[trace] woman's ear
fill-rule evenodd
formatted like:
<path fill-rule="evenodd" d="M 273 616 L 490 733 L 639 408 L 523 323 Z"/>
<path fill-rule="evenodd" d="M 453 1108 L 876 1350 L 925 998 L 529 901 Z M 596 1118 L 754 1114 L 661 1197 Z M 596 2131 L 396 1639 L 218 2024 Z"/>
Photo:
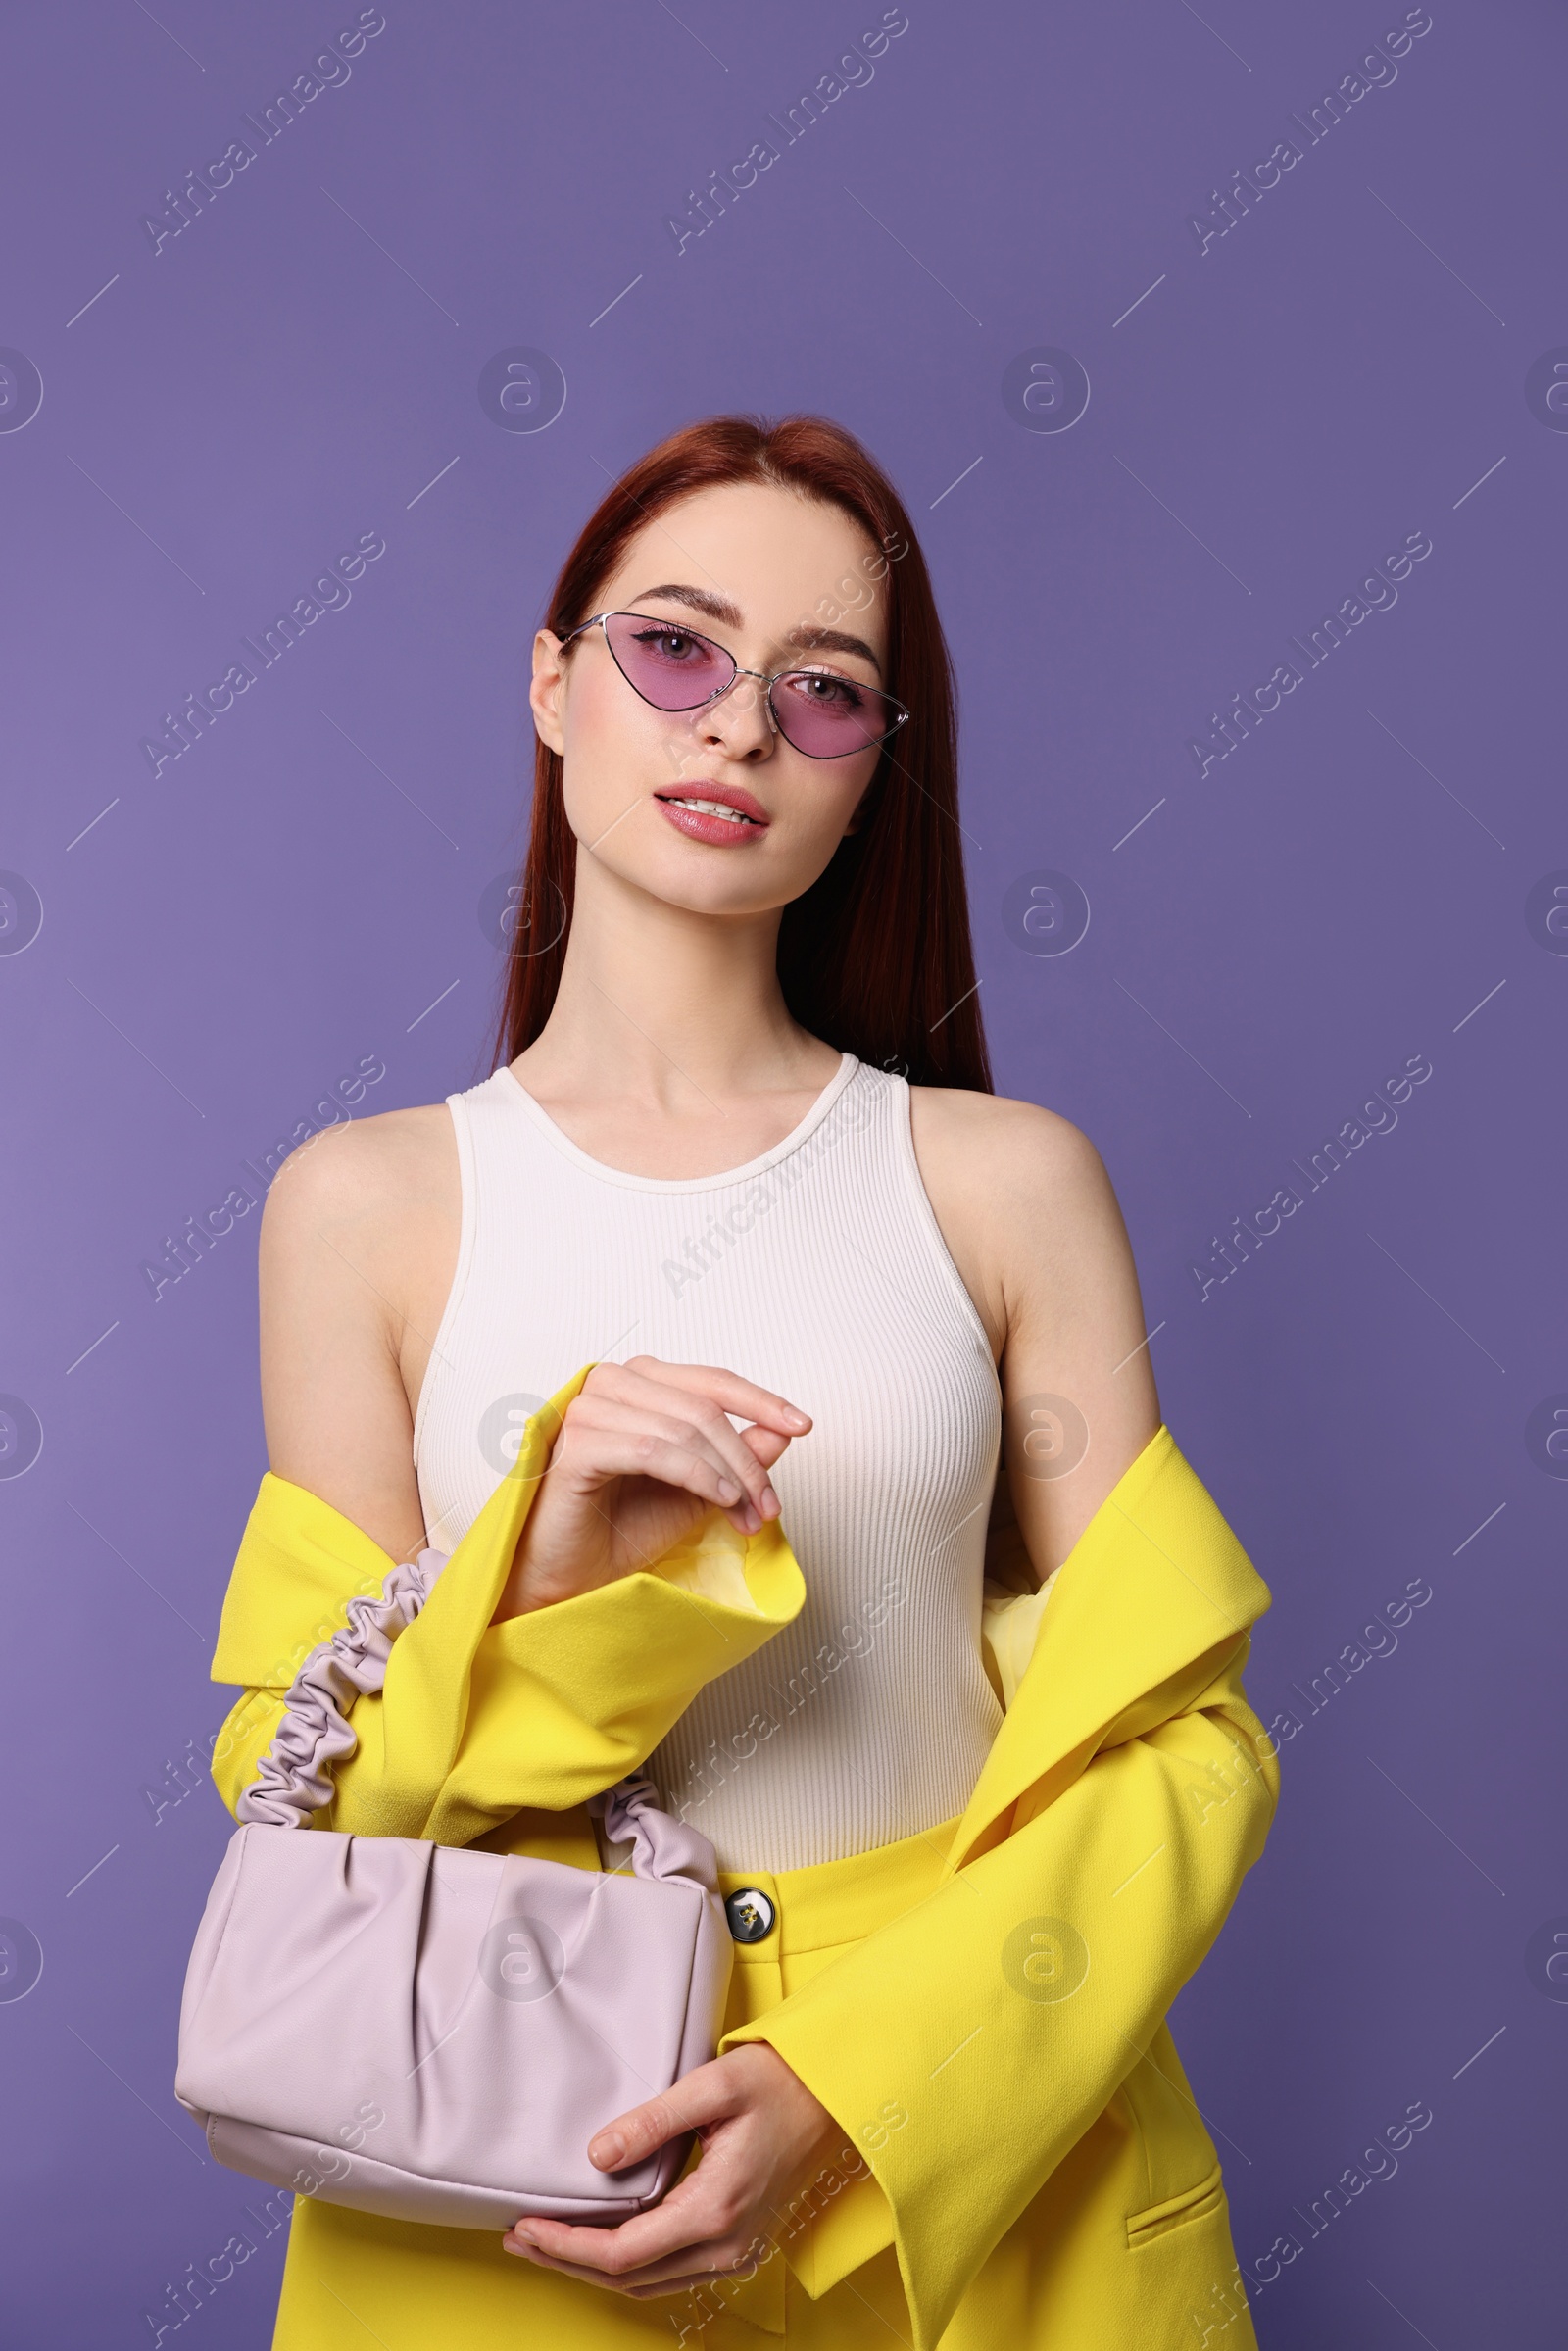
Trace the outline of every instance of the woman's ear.
<path fill-rule="evenodd" d="M 537 732 L 549 749 L 561 755 L 564 748 L 564 736 L 559 713 L 559 700 L 564 681 L 561 642 L 552 631 L 541 629 L 535 635 L 529 700 Z"/>

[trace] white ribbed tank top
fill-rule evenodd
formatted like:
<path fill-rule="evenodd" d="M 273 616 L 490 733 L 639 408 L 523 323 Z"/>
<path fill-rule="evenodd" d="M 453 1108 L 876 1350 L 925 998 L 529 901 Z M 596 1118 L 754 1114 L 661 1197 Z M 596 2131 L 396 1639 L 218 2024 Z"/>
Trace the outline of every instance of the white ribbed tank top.
<path fill-rule="evenodd" d="M 1001 1392 L 986 1333 L 942 1236 L 913 1156 L 907 1084 L 850 1055 L 793 1132 L 758 1158 L 714 1176 L 661 1180 L 612 1169 L 582 1151 L 507 1069 L 449 1099 L 461 1166 L 462 1217 L 458 1264 L 417 1406 L 413 1452 L 430 1544 L 453 1548 L 514 1459 L 522 1422 L 585 1362 L 643 1354 L 725 1366 L 798 1402 L 813 1419 L 771 1471 L 783 1527 L 808 1588 L 801 1617 L 702 1690 L 646 1766 L 664 1805 L 704 1831 L 725 1869 L 786 1870 L 849 1857 L 945 1822 L 963 1811 L 1002 1718 L 981 1659 L 982 1565 L 1001 1437 Z"/>

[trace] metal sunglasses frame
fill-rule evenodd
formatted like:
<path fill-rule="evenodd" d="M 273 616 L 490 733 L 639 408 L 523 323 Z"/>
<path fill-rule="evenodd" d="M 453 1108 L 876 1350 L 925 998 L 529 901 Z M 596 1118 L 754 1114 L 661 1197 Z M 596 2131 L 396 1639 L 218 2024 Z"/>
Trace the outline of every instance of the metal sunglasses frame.
<path fill-rule="evenodd" d="M 755 677 L 765 685 L 764 702 L 772 732 L 780 735 L 805 757 L 815 759 L 837 759 L 858 756 L 855 753 L 814 753 L 803 751 L 781 724 L 773 705 L 772 689 L 783 678 L 795 675 L 842 675 L 835 671 L 791 664 L 771 674 L 742 667 L 723 645 L 684 623 L 662 620 L 661 616 L 622 610 L 602 612 L 590 617 L 560 639 L 563 648 L 587 630 L 613 617 L 637 618 L 696 640 L 731 661 L 732 673 L 724 684 L 687 706 L 664 706 L 644 695 L 622 667 L 605 629 L 605 643 L 619 673 L 650 707 L 683 714 L 705 708 L 730 691 L 739 676 Z M 859 748 L 884 748 L 910 717 L 909 710 L 882 689 L 865 686 L 861 681 L 847 677 L 846 682 L 880 696 L 896 712 L 892 725 L 883 733 Z"/>

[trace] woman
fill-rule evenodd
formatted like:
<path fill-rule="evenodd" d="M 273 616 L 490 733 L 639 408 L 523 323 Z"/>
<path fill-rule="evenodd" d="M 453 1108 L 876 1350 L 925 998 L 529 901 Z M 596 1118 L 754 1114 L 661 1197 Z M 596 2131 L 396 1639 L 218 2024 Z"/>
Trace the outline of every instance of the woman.
<path fill-rule="evenodd" d="M 445 1103 L 360 1120 L 296 1156 L 268 1198 L 261 1256 L 264 1410 L 272 1477 L 327 1506 L 393 1560 L 459 1543 L 514 1457 L 517 1432 L 578 1369 L 494 1616 L 509 1655 L 592 1592 L 608 1604 L 702 1520 L 753 1536 L 777 1517 L 806 1578 L 806 1605 L 735 1664 L 717 1657 L 652 1743 L 648 1775 L 716 1845 L 739 1961 L 722 2053 L 678 2088 L 702 2157 L 660 2208 L 612 2230 L 526 2221 L 501 2242 L 298 2201 L 276 2342 L 285 2351 L 366 2335 L 394 2346 L 755 2341 L 1019 2343 L 1188 2340 L 1190 2307 L 1250 2343 L 1214 2161 L 1161 2020 L 1261 1844 L 1275 1786 L 1236 1675 L 1265 1594 L 1162 1429 L 1131 1249 L 1095 1148 L 1060 1116 L 992 1093 L 966 918 L 950 668 L 925 567 L 904 506 L 861 445 L 824 419 L 703 420 L 652 451 L 610 491 L 565 563 L 533 649 L 535 801 L 495 1074 Z M 1189 1782 L 1249 1744 L 1249 1768 L 1206 1832 L 1184 1813 L 1157 1849 L 1182 1852 L 1166 1974 L 1145 1985 L 1131 1899 L 1086 1941 L 1058 1910 L 1064 1880 L 1015 1879 L 1039 1831 L 1081 1838 L 1084 1902 L 1122 1894 L 1107 1823 L 1161 1824 Z M 1140 1643 L 1184 1592 L 1144 1605 L 1114 1544 L 1184 1475 L 1175 1568 L 1223 1619 Z M 1127 1988 L 1110 2024 L 1062 2042 L 1056 2105 L 1037 2123 L 1032 2033 L 1090 2013 L 1119 1967 Z M 598 1855 L 545 1794 L 483 1838 L 496 1849 Z M 1056 1657 L 1074 1690 L 1023 1685 L 1049 1581 L 1078 1545 Z M 1067 1758 L 1041 1759 L 1113 1646 L 1139 1656 Z M 610 2169 L 680 2127 L 662 2101 L 599 2131 L 591 2155 Z M 936 1916 L 944 1885 L 972 1901 L 937 1960 L 899 1921 Z M 929 2090 L 897 2092 L 896 2068 L 929 2032 Z M 966 1976 L 1002 2004 L 963 2038 Z M 853 1967 L 885 1945 L 888 2007 Z M 230 1804 L 255 1761 L 255 1739 L 219 1775 Z M 218 1664 L 267 1698 L 264 1670 Z M 1185 2131 L 1171 2175 L 1156 2150 Z"/>

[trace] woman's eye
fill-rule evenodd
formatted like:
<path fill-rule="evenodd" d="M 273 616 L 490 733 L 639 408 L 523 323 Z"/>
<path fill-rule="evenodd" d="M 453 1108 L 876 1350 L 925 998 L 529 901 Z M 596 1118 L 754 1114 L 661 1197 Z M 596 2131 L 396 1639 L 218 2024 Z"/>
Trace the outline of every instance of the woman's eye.
<path fill-rule="evenodd" d="M 656 657 L 677 661 L 696 647 L 696 641 L 686 632 L 675 630 L 640 632 L 636 642 L 656 653 Z"/>
<path fill-rule="evenodd" d="M 846 710 L 858 710 L 861 706 L 861 695 L 850 680 L 829 673 L 804 672 L 799 674 L 798 683 L 806 698 L 833 704 Z"/>

